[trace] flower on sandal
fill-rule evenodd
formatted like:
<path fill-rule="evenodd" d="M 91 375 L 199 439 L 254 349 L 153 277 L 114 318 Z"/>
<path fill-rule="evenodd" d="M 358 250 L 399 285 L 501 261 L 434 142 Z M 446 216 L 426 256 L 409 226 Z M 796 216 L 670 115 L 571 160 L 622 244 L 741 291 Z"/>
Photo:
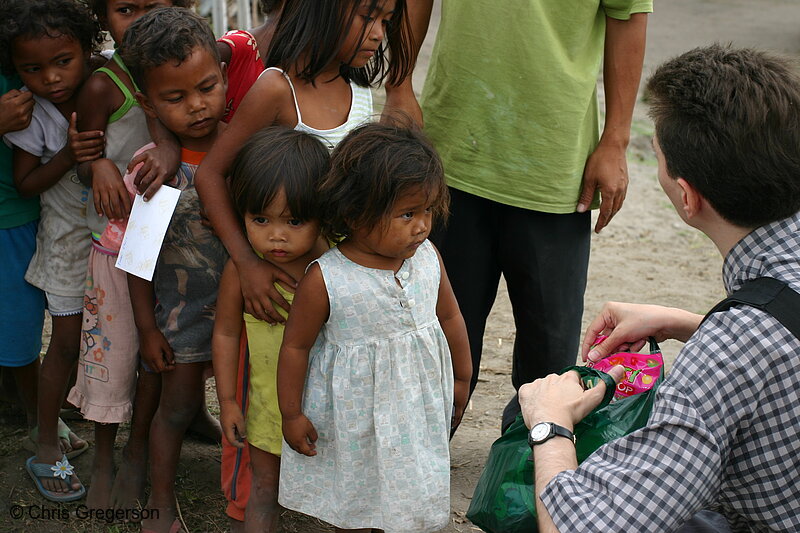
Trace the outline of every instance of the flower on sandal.
<path fill-rule="evenodd" d="M 65 456 L 63 461 L 56 461 L 55 465 L 49 468 L 53 471 L 53 477 L 59 477 L 63 480 L 66 480 L 67 476 L 72 476 L 75 468 L 71 465 Z"/>

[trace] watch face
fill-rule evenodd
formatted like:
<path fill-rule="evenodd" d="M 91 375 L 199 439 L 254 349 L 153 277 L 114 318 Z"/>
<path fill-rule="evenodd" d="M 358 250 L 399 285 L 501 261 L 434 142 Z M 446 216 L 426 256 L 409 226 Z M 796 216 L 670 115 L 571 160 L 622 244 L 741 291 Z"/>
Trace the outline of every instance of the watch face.
<path fill-rule="evenodd" d="M 530 435 L 531 440 L 535 442 L 541 441 L 547 437 L 550 433 L 550 424 L 543 422 L 535 425 L 531 428 Z"/>

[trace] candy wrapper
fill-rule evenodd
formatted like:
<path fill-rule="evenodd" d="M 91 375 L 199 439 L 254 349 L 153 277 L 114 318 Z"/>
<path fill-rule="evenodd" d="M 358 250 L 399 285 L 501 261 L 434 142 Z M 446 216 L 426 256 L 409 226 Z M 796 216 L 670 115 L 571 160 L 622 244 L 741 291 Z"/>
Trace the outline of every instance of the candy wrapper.
<path fill-rule="evenodd" d="M 649 354 L 622 352 L 612 354 L 598 361 L 586 365 L 607 373 L 613 366 L 622 365 L 626 370 L 625 376 L 616 388 L 614 398 L 619 399 L 642 393 L 651 389 L 661 373 L 663 365 L 663 356 L 659 350 Z M 605 340 L 607 336 L 598 336 L 593 347 Z"/>

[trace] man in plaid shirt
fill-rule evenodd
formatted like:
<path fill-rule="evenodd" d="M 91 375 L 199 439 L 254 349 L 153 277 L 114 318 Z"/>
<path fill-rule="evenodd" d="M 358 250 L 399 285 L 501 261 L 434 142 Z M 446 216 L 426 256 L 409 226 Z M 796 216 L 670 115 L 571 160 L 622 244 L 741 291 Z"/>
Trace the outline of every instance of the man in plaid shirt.
<path fill-rule="evenodd" d="M 773 316 L 744 304 L 713 314 L 701 325 L 702 316 L 676 309 L 655 306 L 608 303 L 587 330 L 582 355 L 596 361 L 622 344 L 637 348 L 646 336 L 678 339 L 687 342 L 661 387 L 647 427 L 603 446 L 578 467 L 571 439 L 550 437 L 545 424 L 531 431 L 536 468 L 535 486 L 541 531 L 674 531 L 702 508 L 720 512 L 734 531 L 800 531 L 800 341 Z M 659 181 L 683 220 L 710 237 L 725 258 L 723 269 L 725 288 L 730 294 L 755 277 L 773 277 L 800 291 L 800 78 L 787 60 L 756 51 L 714 47 L 695 49 L 662 65 L 647 83 L 656 133 L 653 143 L 659 165 Z M 569 430 L 601 401 L 605 386 L 584 391 L 575 373 L 541 379 L 519 389 L 527 425 L 549 422 Z M 602 331 L 611 336 L 589 352 L 592 340 Z"/>

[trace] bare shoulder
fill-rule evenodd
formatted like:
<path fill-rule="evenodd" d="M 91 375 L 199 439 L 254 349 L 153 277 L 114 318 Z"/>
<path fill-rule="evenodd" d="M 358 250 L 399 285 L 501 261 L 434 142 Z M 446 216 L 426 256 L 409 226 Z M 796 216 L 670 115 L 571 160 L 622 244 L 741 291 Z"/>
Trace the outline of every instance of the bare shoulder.
<path fill-rule="evenodd" d="M 276 124 L 294 125 L 286 117 L 295 117 L 294 101 L 289 84 L 281 72 L 274 70 L 269 70 L 263 72 L 246 94 L 239 107 L 232 123 L 241 115 L 245 116 L 263 123 L 261 127 Z"/>
<path fill-rule="evenodd" d="M 106 107 L 113 110 L 121 106 L 124 101 L 124 96 L 116 84 L 107 73 L 100 71 L 96 71 L 91 74 L 82 87 L 79 94 L 79 107 L 82 102 L 92 108 L 99 106 L 105 109 Z M 107 62 L 106 66 L 111 70 L 111 66 Z"/>

